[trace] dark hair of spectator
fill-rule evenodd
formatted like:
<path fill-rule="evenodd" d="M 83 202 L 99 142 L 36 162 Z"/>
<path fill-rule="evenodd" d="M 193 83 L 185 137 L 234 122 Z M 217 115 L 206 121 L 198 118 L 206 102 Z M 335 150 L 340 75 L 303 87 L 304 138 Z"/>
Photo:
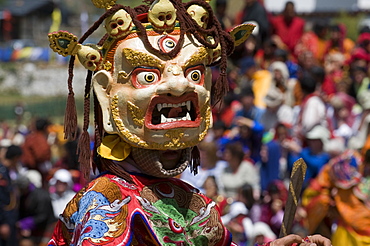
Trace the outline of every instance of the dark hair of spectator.
<path fill-rule="evenodd" d="M 239 191 L 240 193 L 245 199 L 246 200 L 245 205 L 249 211 L 251 209 L 255 202 L 255 200 L 253 194 L 253 187 L 249 184 L 244 184 L 240 189 Z"/>
<path fill-rule="evenodd" d="M 313 93 L 316 89 L 317 82 L 313 75 L 310 73 L 304 70 L 299 80 L 302 91 L 306 94 L 308 94 Z"/>
<path fill-rule="evenodd" d="M 229 150 L 232 156 L 238 158 L 239 161 L 241 162 L 244 158 L 244 153 L 243 146 L 239 143 L 230 143 L 225 146 L 225 150 Z"/>
<path fill-rule="evenodd" d="M 280 49 L 276 49 L 274 52 L 274 57 L 277 58 L 281 57 L 284 62 L 286 62 L 288 59 L 288 52 L 286 50 Z"/>
<path fill-rule="evenodd" d="M 370 149 L 366 150 L 366 151 L 364 155 L 364 163 L 369 164 L 370 164 Z"/>
<path fill-rule="evenodd" d="M 42 118 L 38 119 L 37 119 L 35 123 L 36 130 L 41 131 L 46 129 L 50 124 L 49 120 Z"/>
<path fill-rule="evenodd" d="M 370 27 L 368 26 L 363 26 L 361 29 L 360 27 L 359 34 L 367 33 L 370 33 Z"/>
<path fill-rule="evenodd" d="M 224 122 L 220 120 L 219 120 L 215 122 L 214 123 L 212 128 L 217 130 L 218 129 L 226 130 L 227 128 Z"/>
<path fill-rule="evenodd" d="M 5 157 L 6 159 L 10 160 L 16 157 L 20 157 L 22 154 L 23 153 L 21 147 L 14 145 L 10 145 L 12 146 L 9 146 L 6 152 Z"/>
<path fill-rule="evenodd" d="M 244 97 L 249 96 L 254 97 L 254 91 L 253 93 L 252 87 L 248 86 L 249 87 L 244 87 L 241 91 L 239 95 L 239 99 L 243 98 Z"/>
<path fill-rule="evenodd" d="M 226 106 L 230 106 L 233 101 L 236 100 L 236 96 L 233 92 L 229 92 L 224 96 L 223 101 L 224 105 Z"/>
<path fill-rule="evenodd" d="M 334 25 L 330 26 L 330 31 L 336 32 L 340 32 L 341 30 L 339 26 L 340 25 Z"/>
<path fill-rule="evenodd" d="M 351 69 L 351 73 L 353 73 L 359 71 L 364 72 L 362 73 L 367 73 L 367 71 L 366 67 L 358 66 L 353 66 Z"/>
<path fill-rule="evenodd" d="M 216 2 L 216 6 L 227 6 L 227 0 L 217 0 Z"/>
<path fill-rule="evenodd" d="M 320 20 L 316 22 L 315 23 L 313 27 L 313 30 L 315 34 L 319 34 L 326 29 L 327 29 L 328 26 L 326 22 L 322 20 Z"/>
<path fill-rule="evenodd" d="M 322 84 L 324 82 L 325 76 L 325 71 L 323 67 L 319 66 L 313 66 L 310 70 L 310 71 L 312 75 L 316 81 L 316 83 Z"/>

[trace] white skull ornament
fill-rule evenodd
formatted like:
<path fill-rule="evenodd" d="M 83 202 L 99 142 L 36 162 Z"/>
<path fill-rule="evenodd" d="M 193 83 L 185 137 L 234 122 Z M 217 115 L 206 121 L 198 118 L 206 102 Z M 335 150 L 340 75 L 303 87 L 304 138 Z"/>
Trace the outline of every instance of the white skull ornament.
<path fill-rule="evenodd" d="M 132 18 L 125 10 L 121 9 L 118 11 L 110 17 L 106 19 L 105 23 L 105 27 L 108 34 L 114 38 L 118 38 L 122 36 L 126 36 L 131 30 L 132 22 Z"/>
<path fill-rule="evenodd" d="M 203 28 L 206 28 L 208 23 L 209 15 L 209 14 L 202 6 L 196 5 L 191 5 L 187 10 L 188 14 L 197 22 L 197 24 Z"/>
<path fill-rule="evenodd" d="M 81 64 L 87 69 L 91 71 L 95 71 L 99 69 L 101 64 L 102 58 L 101 53 L 100 55 L 99 48 L 95 45 L 80 45 L 79 44 L 80 48 L 77 53 L 78 58 Z"/>
<path fill-rule="evenodd" d="M 175 25 L 176 17 L 176 10 L 173 5 L 169 0 L 157 0 L 155 1 L 154 1 L 150 8 L 148 12 L 148 19 L 152 24 L 155 29 L 162 31 L 169 31 L 173 29 Z"/>

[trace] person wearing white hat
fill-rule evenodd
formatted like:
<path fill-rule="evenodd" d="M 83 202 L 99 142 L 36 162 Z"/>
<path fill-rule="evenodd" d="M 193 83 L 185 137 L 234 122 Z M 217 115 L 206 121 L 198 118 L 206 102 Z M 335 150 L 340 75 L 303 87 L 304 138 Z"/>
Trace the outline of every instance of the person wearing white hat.
<path fill-rule="evenodd" d="M 279 89 L 274 86 L 272 86 L 269 90 L 267 94 L 264 99 L 264 101 L 266 104 L 266 109 L 261 117 L 261 123 L 264 127 L 264 131 L 266 132 L 276 127 L 279 122 L 287 126 L 291 126 L 293 121 L 293 111 L 291 107 L 284 104 L 284 95 Z"/>
<path fill-rule="evenodd" d="M 73 184 L 72 177 L 71 173 L 68 170 L 64 169 L 59 169 L 54 173 L 53 178 L 49 181 L 51 194 L 49 195 L 51 196 L 54 215 L 57 219 L 59 216 L 63 211 L 68 202 L 74 197 L 75 193 L 72 189 Z"/>

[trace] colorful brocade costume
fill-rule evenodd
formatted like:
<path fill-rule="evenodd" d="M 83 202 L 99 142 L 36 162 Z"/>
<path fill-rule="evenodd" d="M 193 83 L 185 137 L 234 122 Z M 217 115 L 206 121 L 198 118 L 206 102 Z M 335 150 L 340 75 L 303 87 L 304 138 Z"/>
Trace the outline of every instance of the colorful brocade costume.
<path fill-rule="evenodd" d="M 231 234 L 225 229 L 220 220 L 218 210 L 214 202 L 200 193 L 194 192 L 194 188 L 178 179 L 157 179 L 143 175 L 132 175 L 135 184 L 129 183 L 123 179 L 111 174 L 104 174 L 91 182 L 85 189 L 81 190 L 69 204 L 62 215 L 49 245 L 175 245 L 231 245 Z"/>

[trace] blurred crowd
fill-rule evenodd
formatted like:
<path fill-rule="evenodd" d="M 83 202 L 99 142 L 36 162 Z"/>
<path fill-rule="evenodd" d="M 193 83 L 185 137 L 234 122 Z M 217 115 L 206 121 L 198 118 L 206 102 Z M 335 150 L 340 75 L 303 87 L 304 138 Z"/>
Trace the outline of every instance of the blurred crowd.
<path fill-rule="evenodd" d="M 345 24 L 319 20 L 309 22 L 297 16 L 293 2 L 287 2 L 282 13 L 275 15 L 269 14 L 259 0 L 245 0 L 245 8 L 231 18 L 225 15 L 227 0 L 217 0 L 215 11 L 225 30 L 229 30 L 232 26 L 246 22 L 256 26 L 251 36 L 229 57 L 228 70 L 229 91 L 222 102 L 216 102 L 213 112 L 213 127 L 199 145 L 201 164 L 196 177 L 187 169 L 179 178 L 188 182 L 213 199 L 219 206 L 223 221 L 233 234 L 233 240 L 239 245 L 252 245 L 273 240 L 279 235 L 289 190 L 288 183 L 294 162 L 302 158 L 308 166 L 292 232 L 303 236 L 319 233 L 332 239 L 332 245 L 370 245 L 370 140 L 369 136 L 370 112 L 370 28 L 364 27 L 359 32 L 357 40 L 347 38 Z M 53 225 L 66 204 L 85 183 L 80 176 L 76 142 L 63 139 L 63 127 L 52 123 L 47 119 L 34 119 L 32 126 L 12 128 L 2 121 L 0 140 L 0 245 L 41 245 L 48 241 Z M 212 75 L 216 79 L 219 72 L 215 68 Z"/>
<path fill-rule="evenodd" d="M 213 113 L 213 127 L 199 146 L 202 165 L 196 177 L 186 170 L 181 177 L 215 200 L 220 206 L 223 221 L 232 232 L 234 240 L 240 245 L 252 245 L 278 237 L 281 226 L 289 190 L 289 179 L 295 161 L 302 158 L 308 166 L 292 232 L 303 236 L 319 233 L 332 239 L 332 245 L 370 245 L 370 175 L 370 140 L 369 136 L 370 110 L 370 27 L 365 27 L 358 29 L 358 39 L 352 40 L 347 37 L 345 23 L 334 23 L 324 19 L 308 20 L 297 16 L 293 2 L 286 2 L 282 12 L 275 15 L 267 12 L 260 0 L 245 0 L 245 7 L 231 19 L 225 15 L 227 1 L 217 0 L 216 12 L 226 31 L 236 24 L 251 23 L 257 26 L 245 43 L 237 47 L 233 55 L 229 57 L 228 68 L 229 93 L 215 107 Z"/>
<path fill-rule="evenodd" d="M 77 151 L 77 140 L 68 141 L 63 138 L 63 126 L 52 123 L 48 118 L 35 118 L 28 127 L 20 125 L 12 127 L 3 121 L 0 126 L 0 177 L 0 246 L 23 246 L 46 245 L 52 234 L 56 222 L 66 205 L 82 187 L 85 183 L 80 174 Z"/>

